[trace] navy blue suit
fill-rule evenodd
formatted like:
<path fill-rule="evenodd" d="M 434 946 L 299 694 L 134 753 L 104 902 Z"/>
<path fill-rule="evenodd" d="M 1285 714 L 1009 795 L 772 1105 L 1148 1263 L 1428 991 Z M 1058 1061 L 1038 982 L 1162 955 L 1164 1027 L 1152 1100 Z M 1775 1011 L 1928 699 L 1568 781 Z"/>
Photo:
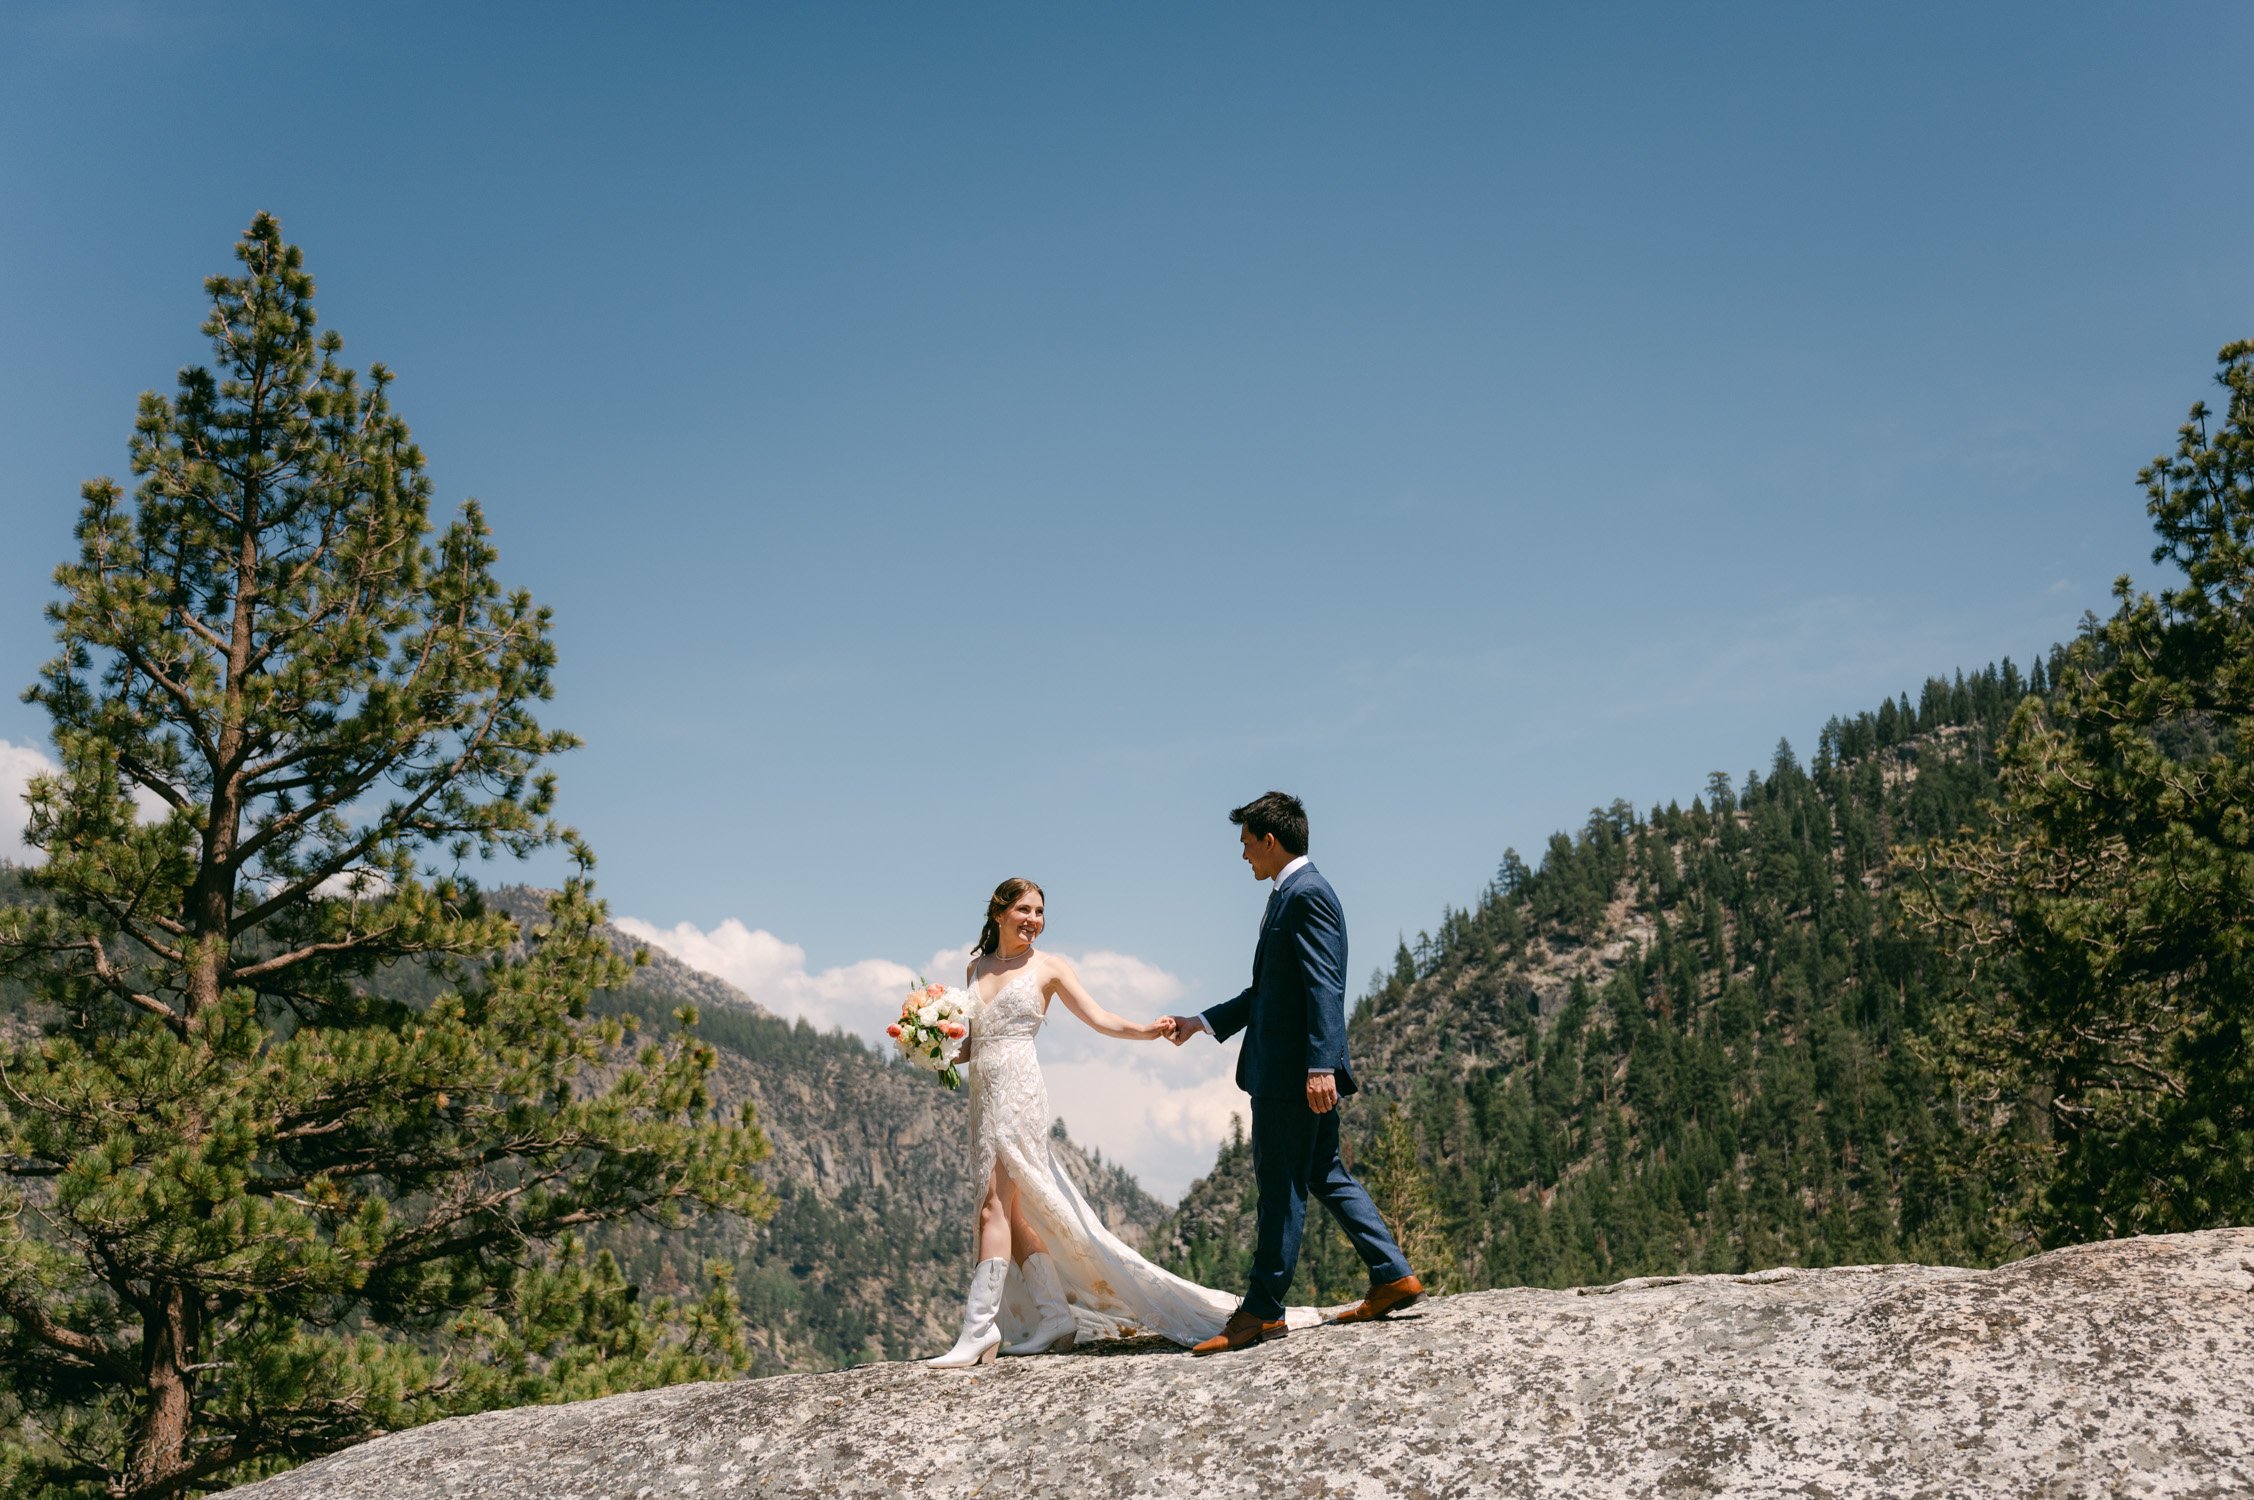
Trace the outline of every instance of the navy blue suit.
<path fill-rule="evenodd" d="M 1306 1104 L 1308 1070 L 1331 1069 L 1341 1099 L 1357 1090 L 1347 1055 L 1344 988 L 1348 950 L 1342 907 L 1328 882 L 1310 863 L 1293 872 L 1271 897 L 1264 917 L 1250 988 L 1202 1013 L 1217 1041 L 1244 1032 L 1235 1080 L 1252 1098 L 1252 1142 L 1258 1198 L 1256 1251 L 1244 1310 L 1269 1319 L 1282 1318 L 1300 1247 L 1308 1195 L 1323 1201 L 1369 1269 L 1373 1285 L 1409 1275 L 1409 1267 L 1367 1193 L 1346 1169 L 1339 1151 L 1338 1109 L 1318 1114 Z"/>

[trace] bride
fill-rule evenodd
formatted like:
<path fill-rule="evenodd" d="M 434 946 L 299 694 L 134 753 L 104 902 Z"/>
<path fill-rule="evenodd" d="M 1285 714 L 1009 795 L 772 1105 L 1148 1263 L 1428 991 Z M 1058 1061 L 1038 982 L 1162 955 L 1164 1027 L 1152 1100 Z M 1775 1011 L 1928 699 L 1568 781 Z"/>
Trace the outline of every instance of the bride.
<path fill-rule="evenodd" d="M 1049 1146 L 1050 1107 L 1034 1044 L 1052 998 L 1106 1037 L 1148 1041 L 1172 1034 L 1172 1019 L 1136 1024 L 1108 1012 L 1088 995 L 1068 960 L 1033 948 L 1045 925 L 1045 893 L 1032 881 L 1013 877 L 996 888 L 964 981 L 974 1003 L 969 1033 L 957 1061 L 969 1061 L 971 1131 L 976 1182 L 983 1184 L 977 1222 L 977 1256 L 959 1338 L 950 1351 L 926 1363 L 935 1368 L 963 1368 L 990 1362 L 997 1352 L 1014 1355 L 1059 1352 L 1080 1338 L 1151 1332 L 1190 1346 L 1218 1332 L 1238 1303 L 1235 1296 L 1186 1281 L 1152 1265 L 1109 1231 L 1055 1159 Z"/>

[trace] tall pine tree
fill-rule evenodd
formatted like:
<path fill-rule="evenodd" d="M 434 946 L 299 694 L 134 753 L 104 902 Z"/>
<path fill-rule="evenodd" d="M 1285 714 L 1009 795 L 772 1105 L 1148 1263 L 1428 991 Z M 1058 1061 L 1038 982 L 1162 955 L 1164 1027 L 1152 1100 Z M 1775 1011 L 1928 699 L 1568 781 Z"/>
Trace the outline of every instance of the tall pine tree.
<path fill-rule="evenodd" d="M 643 1298 L 582 1237 L 610 1220 L 764 1207 L 749 1167 L 766 1149 L 752 1121 L 714 1119 L 706 1084 L 713 1054 L 687 1032 L 646 1044 L 586 1003 L 626 975 L 601 934 L 584 845 L 554 821 L 548 757 L 575 742 L 537 720 L 555 662 L 547 612 L 494 580 L 495 551 L 474 503 L 434 537 L 422 456 L 388 402 L 389 373 L 342 368 L 336 334 L 316 335 L 312 279 L 264 214 L 236 247 L 243 274 L 207 281 L 215 368 L 184 371 L 176 397 L 143 396 L 130 452 L 137 491 L 92 482 L 51 614 L 61 647 L 28 696 L 49 711 L 62 769 L 31 790 L 32 905 L 0 911 L 0 962 L 40 997 L 43 1033 L 0 1054 L 0 1487 L 14 1493 L 154 1498 L 235 1482 L 383 1430 L 478 1406 L 584 1394 L 740 1367 L 740 1329 L 724 1282 L 694 1308 Z M 562 845 L 579 867 L 532 931 L 484 909 L 458 863 Z M 362 981 L 381 965 L 430 965 L 446 982 L 431 1004 L 385 1003 Z"/>

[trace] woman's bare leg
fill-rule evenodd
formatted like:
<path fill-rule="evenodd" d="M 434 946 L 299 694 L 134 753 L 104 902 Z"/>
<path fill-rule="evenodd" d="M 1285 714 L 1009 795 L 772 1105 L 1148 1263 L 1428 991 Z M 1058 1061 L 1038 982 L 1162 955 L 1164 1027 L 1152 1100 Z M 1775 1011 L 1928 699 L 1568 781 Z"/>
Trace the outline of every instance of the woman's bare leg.
<path fill-rule="evenodd" d="M 979 1235 L 979 1259 L 1007 1256 L 1021 1265 L 1029 1255 L 1046 1252 L 1045 1243 L 1023 1215 L 1019 1189 L 1003 1163 L 996 1160 L 980 1208 Z M 1003 1227 L 998 1238 L 992 1227 L 993 1216 L 998 1210 Z"/>
<path fill-rule="evenodd" d="M 1013 1257 L 1021 1266 L 1030 1255 L 1047 1253 L 1045 1243 L 1023 1215 L 1021 1197 L 1015 1182 L 1010 1181 L 1007 1202 Z"/>
<path fill-rule="evenodd" d="M 1012 1222 L 1016 1187 L 1001 1162 L 996 1161 L 979 1207 L 977 1227 L 977 1259 L 1010 1259 L 1012 1247 Z"/>
<path fill-rule="evenodd" d="M 1045 1243 L 1023 1215 L 1019 1190 L 1003 1163 L 996 1160 L 980 1206 L 978 1234 L 979 1259 L 1006 1257 L 1021 1265 L 1028 1256 L 1046 1252 Z"/>

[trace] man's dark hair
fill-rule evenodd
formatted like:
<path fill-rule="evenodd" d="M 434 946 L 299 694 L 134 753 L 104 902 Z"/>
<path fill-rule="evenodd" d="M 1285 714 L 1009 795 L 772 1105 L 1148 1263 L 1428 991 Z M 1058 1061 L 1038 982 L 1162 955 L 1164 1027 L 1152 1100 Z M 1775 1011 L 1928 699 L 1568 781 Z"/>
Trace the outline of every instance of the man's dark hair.
<path fill-rule="evenodd" d="M 1256 840 L 1274 835 L 1283 849 L 1294 857 L 1306 854 L 1309 846 L 1309 824 L 1304 806 L 1298 797 L 1279 791 L 1271 791 L 1230 812 L 1230 822 L 1248 830 Z"/>

